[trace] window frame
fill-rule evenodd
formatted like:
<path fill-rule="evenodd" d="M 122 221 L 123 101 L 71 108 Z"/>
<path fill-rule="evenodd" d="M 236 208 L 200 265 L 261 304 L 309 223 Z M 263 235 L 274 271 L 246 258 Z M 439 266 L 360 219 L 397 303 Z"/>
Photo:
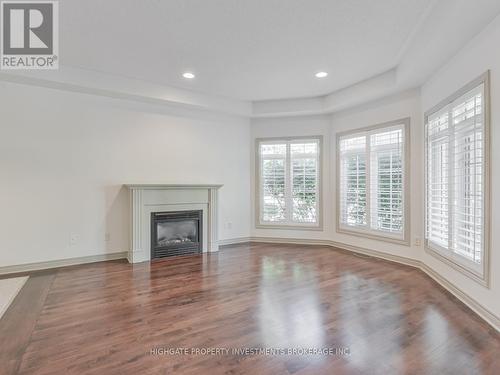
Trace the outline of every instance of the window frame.
<path fill-rule="evenodd" d="M 490 287 L 490 265 L 491 223 L 491 210 L 490 206 L 491 200 L 491 110 L 490 87 L 490 72 L 489 70 L 484 73 L 455 92 L 424 113 L 424 218 L 423 222 L 424 226 L 424 248 L 426 252 L 449 266 L 482 285 L 488 288 Z M 464 95 L 481 85 L 481 83 L 484 87 L 483 109 L 484 117 L 484 169 L 483 173 L 484 183 L 484 190 L 483 225 L 484 229 L 483 238 L 484 245 L 483 250 L 481 266 L 481 273 L 477 272 L 474 268 L 467 265 L 467 259 L 456 258 L 459 256 L 453 254 L 453 251 L 448 249 L 440 249 L 436 246 L 430 246 L 427 236 L 427 209 L 428 199 L 427 195 L 428 163 L 428 120 L 431 115 L 443 110 Z"/>
<path fill-rule="evenodd" d="M 323 135 L 314 135 L 312 136 L 299 136 L 273 137 L 255 138 L 255 145 L 255 227 L 259 229 L 281 229 L 302 230 L 323 231 L 323 140 Z M 288 144 L 295 141 L 316 141 L 318 144 L 318 168 L 317 185 L 317 222 L 313 223 L 285 222 L 267 222 L 262 220 L 261 203 L 261 172 L 260 143 L 284 143 Z M 287 152 L 285 169 L 289 170 L 288 164 L 291 160 Z M 285 180 L 285 189 L 288 189 Z"/>
<path fill-rule="evenodd" d="M 411 218 L 410 211 L 411 207 L 410 200 L 410 182 L 411 178 L 410 161 L 410 117 L 399 119 L 369 126 L 336 133 L 336 229 L 337 233 L 360 236 L 376 240 L 410 246 L 411 222 Z M 394 127 L 402 124 L 404 130 L 403 151 L 404 158 L 403 169 L 403 227 L 402 238 L 398 236 L 392 236 L 391 234 L 369 228 L 365 229 L 353 227 L 349 228 L 341 224 L 341 183 L 340 179 L 341 161 L 340 143 L 342 138 L 349 136 L 353 136 L 381 129 Z M 367 187 L 371 185 L 370 176 L 370 169 L 367 163 L 366 180 Z M 367 196 L 367 207 L 370 207 L 372 203 Z M 367 192 L 368 197 L 370 188 L 368 187 Z"/>

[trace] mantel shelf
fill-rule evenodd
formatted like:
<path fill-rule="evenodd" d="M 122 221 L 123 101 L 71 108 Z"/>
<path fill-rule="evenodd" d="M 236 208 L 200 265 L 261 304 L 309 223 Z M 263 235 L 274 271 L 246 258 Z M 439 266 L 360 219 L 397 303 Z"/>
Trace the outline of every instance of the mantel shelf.
<path fill-rule="evenodd" d="M 125 184 L 123 185 L 129 189 L 218 189 L 222 187 L 222 184 Z"/>

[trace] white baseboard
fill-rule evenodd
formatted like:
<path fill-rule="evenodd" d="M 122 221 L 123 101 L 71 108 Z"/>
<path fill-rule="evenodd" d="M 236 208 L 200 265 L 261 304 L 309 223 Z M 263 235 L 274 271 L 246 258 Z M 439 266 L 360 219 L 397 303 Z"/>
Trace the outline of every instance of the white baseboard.
<path fill-rule="evenodd" d="M 329 246 L 332 241 L 328 240 L 316 239 L 309 239 L 293 238 L 271 237 L 250 237 L 250 242 L 267 243 L 272 243 L 293 244 L 316 245 L 322 245 Z"/>
<path fill-rule="evenodd" d="M 246 243 L 251 242 L 251 237 L 238 237 L 240 238 L 235 238 L 223 240 L 219 240 L 218 243 L 219 247 L 221 247 L 238 244 Z"/>
<path fill-rule="evenodd" d="M 0 267 L 0 275 L 36 271 L 67 266 L 91 263 L 121 259 L 126 259 L 129 252 L 118 252 L 116 253 L 103 254 L 97 255 L 71 258 L 59 260 L 32 263 Z"/>
<path fill-rule="evenodd" d="M 320 245 L 333 247 L 372 257 L 410 266 L 420 270 L 439 284 L 445 289 L 468 307 L 497 331 L 500 332 L 500 318 L 486 308 L 470 296 L 452 284 L 428 266 L 419 260 L 385 253 L 369 249 L 329 240 L 323 240 L 290 238 L 268 237 L 250 237 L 250 242 L 263 243 L 301 244 L 306 245 Z"/>
<path fill-rule="evenodd" d="M 431 268 L 422 262 L 419 268 L 426 274 L 468 307 L 499 332 L 500 332 L 500 318 L 493 313 L 487 309 L 474 299 L 451 283 L 436 272 Z"/>
<path fill-rule="evenodd" d="M 408 265 L 415 267 L 419 267 L 420 261 L 411 258 L 399 256 L 377 251 L 370 249 L 329 240 L 315 239 L 283 238 L 273 237 L 251 237 L 249 242 L 266 243 L 300 244 L 307 245 L 319 245 L 333 247 L 358 253 L 364 255 Z"/>

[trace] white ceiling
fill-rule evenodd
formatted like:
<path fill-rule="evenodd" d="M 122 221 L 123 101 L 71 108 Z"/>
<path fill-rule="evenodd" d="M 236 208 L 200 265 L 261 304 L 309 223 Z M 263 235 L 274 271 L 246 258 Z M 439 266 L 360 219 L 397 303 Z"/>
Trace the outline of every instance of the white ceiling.
<path fill-rule="evenodd" d="M 103 72 L 240 100 L 260 100 L 324 95 L 391 69 L 397 65 L 416 27 L 433 0 L 160 0 L 60 0 L 60 62 L 62 66 L 75 67 Z M 180 76 L 186 70 L 196 73 L 196 79 L 188 82 Z M 313 74 L 322 70 L 329 72 L 329 77 L 320 81 Z"/>

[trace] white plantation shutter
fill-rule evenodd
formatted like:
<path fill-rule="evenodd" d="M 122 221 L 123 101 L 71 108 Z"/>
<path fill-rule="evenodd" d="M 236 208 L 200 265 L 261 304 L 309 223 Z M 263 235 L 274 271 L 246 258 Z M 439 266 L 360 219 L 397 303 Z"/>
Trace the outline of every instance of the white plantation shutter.
<path fill-rule="evenodd" d="M 263 144 L 260 146 L 261 174 L 261 204 L 262 210 L 261 214 L 262 220 L 272 222 L 285 221 L 285 193 L 286 151 L 286 144 Z"/>
<path fill-rule="evenodd" d="M 341 229 L 354 230 L 377 236 L 382 236 L 405 241 L 405 199 L 404 195 L 405 177 L 405 123 L 384 126 L 377 126 L 367 130 L 340 136 L 338 144 L 339 150 L 339 222 Z"/>
<path fill-rule="evenodd" d="M 452 247 L 455 252 L 477 263 L 481 263 L 483 234 L 483 196 L 482 181 L 484 165 L 484 149 L 483 145 L 484 135 L 484 124 L 482 103 L 483 87 L 481 86 L 452 103 L 451 116 L 453 127 L 453 137 L 452 154 L 453 166 L 451 177 L 453 181 L 451 195 L 453 199 L 452 217 L 453 225 L 453 240 Z"/>
<path fill-rule="evenodd" d="M 404 163 L 403 144 L 403 128 L 399 127 L 386 131 L 380 132 L 370 135 L 370 170 L 371 223 L 372 229 L 394 233 L 401 233 L 403 229 L 403 167 Z"/>
<path fill-rule="evenodd" d="M 260 224 L 272 223 L 290 225 L 318 225 L 319 199 L 319 189 L 320 143 L 319 139 L 294 139 L 281 141 L 261 141 L 258 148 L 259 154 L 260 184 L 259 188 L 260 210 Z"/>
<path fill-rule="evenodd" d="M 427 192 L 427 220 L 426 227 L 428 240 L 441 247 L 448 248 L 449 230 L 449 124 L 449 116 L 448 111 L 437 113 L 434 117 L 429 118 L 427 142 L 427 182 L 426 186 Z"/>
<path fill-rule="evenodd" d="M 290 144 L 291 172 L 292 196 L 292 221 L 297 222 L 314 223 L 317 221 L 318 201 L 318 185 L 319 145 L 317 141 L 304 143 L 300 142 Z"/>
<path fill-rule="evenodd" d="M 340 186 L 341 222 L 347 225 L 354 226 L 366 226 L 367 222 L 366 209 L 366 202 L 367 197 L 366 186 L 367 177 L 366 172 L 366 136 L 354 136 L 356 137 L 345 138 L 340 140 L 340 158 L 341 162 L 340 175 Z"/>
<path fill-rule="evenodd" d="M 481 272 L 481 266 L 484 256 L 485 216 L 485 133 L 484 84 L 481 84 L 434 113 L 428 116 L 426 130 L 426 166 L 427 170 L 426 195 L 426 240 L 429 247 L 468 266 L 475 271 Z"/>

